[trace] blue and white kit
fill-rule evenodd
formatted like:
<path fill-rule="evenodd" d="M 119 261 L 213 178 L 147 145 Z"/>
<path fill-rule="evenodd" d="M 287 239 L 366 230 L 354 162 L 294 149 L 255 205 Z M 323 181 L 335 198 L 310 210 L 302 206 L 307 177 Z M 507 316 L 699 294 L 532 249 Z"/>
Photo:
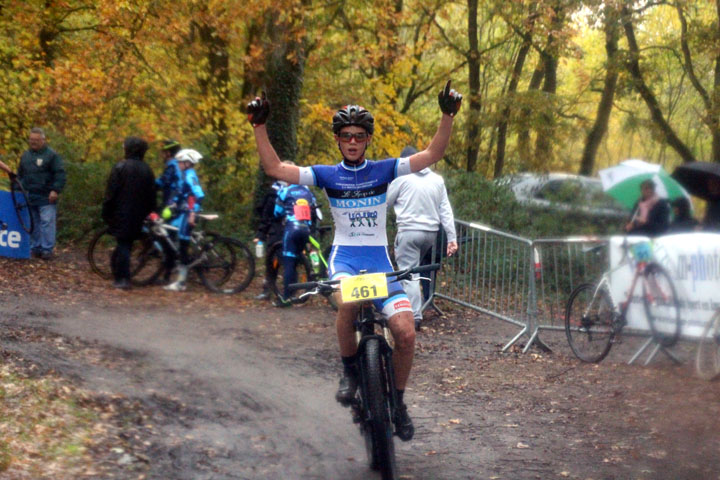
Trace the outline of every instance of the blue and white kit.
<path fill-rule="evenodd" d="M 409 158 L 392 158 L 387 160 L 373 161 L 364 160 L 358 167 L 348 165 L 343 162 L 336 165 L 317 165 L 309 167 L 300 167 L 299 185 L 313 185 L 324 189 L 328 199 L 335 226 L 335 235 L 329 262 L 329 273 L 332 279 L 358 274 L 360 270 L 365 270 L 369 273 L 388 272 L 393 270 L 387 251 L 386 221 L 387 217 L 387 201 L 386 194 L 389 183 L 397 177 L 411 173 Z M 376 307 L 387 317 L 403 311 L 411 311 L 410 304 L 398 281 L 388 283 L 389 298 L 375 302 Z"/>

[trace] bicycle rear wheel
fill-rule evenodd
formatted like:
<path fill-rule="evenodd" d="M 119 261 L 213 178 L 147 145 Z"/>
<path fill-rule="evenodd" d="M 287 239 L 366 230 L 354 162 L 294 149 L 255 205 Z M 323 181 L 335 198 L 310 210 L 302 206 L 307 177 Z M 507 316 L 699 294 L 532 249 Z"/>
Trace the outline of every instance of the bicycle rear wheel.
<path fill-rule="evenodd" d="M 148 234 L 143 233 L 142 237 L 133 243 L 130 260 L 131 283 L 141 286 L 153 283 L 161 273 L 163 268 L 163 253 Z M 111 266 L 113 253 L 116 246 L 116 239 L 108 232 L 108 227 L 104 227 L 96 232 L 91 239 L 87 251 L 87 258 L 92 271 L 104 279 L 112 279 L 113 275 Z"/>
<path fill-rule="evenodd" d="M 654 338 L 657 343 L 665 347 L 670 347 L 678 341 L 681 331 L 679 302 L 673 282 L 665 269 L 656 263 L 649 263 L 645 268 L 643 274 L 643 303 L 650 327 Z"/>
<path fill-rule="evenodd" d="M 239 241 L 213 233 L 206 233 L 203 242 L 198 248 L 206 258 L 195 268 L 202 282 L 208 289 L 216 293 L 232 294 L 240 292 L 248 286 L 254 275 L 255 266 L 254 259 L 249 249 Z"/>
<path fill-rule="evenodd" d="M 720 375 L 720 309 L 713 316 L 707 324 L 702 335 L 699 340 L 696 357 L 696 370 L 697 374 L 701 379 L 708 380 L 712 380 L 716 378 Z"/>
<path fill-rule="evenodd" d="M 361 365 L 361 387 L 364 391 L 361 395 L 365 405 L 364 433 L 370 467 L 381 472 L 382 480 L 391 480 L 397 477 L 393 437 L 393 429 L 390 417 L 389 395 L 382 356 L 380 348 L 380 341 L 376 338 L 370 338 L 365 342 L 363 352 L 360 358 Z"/>
<path fill-rule="evenodd" d="M 266 275 L 273 295 L 280 301 L 284 288 L 283 280 L 285 271 L 282 260 L 282 255 L 283 247 L 282 242 L 277 242 L 270 248 L 266 262 Z M 296 270 L 297 278 L 296 283 L 301 283 L 310 281 L 314 278 L 312 272 L 312 266 L 308 258 L 301 252 L 296 265 Z M 298 303 L 303 303 L 307 301 L 309 297 L 305 297 L 296 301 Z"/>
<path fill-rule="evenodd" d="M 10 183 L 11 185 L 11 195 L 14 209 L 19 223 L 22 229 L 29 234 L 33 232 L 34 226 L 33 218 L 30 212 L 28 197 L 26 192 L 19 180 L 17 178 L 13 178 Z"/>
<path fill-rule="evenodd" d="M 596 285 L 588 284 L 581 284 L 571 294 L 566 307 L 565 324 L 565 330 L 569 345 L 576 357 L 585 362 L 594 363 L 600 362 L 608 354 L 615 334 L 614 330 L 613 321 L 615 314 L 609 294 L 605 287 L 601 287 L 595 294 Z"/>

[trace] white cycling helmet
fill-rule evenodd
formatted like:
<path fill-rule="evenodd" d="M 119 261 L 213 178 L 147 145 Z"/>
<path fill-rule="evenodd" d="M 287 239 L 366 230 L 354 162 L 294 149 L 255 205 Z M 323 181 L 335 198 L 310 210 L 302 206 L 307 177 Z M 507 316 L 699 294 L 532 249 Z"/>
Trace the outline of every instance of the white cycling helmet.
<path fill-rule="evenodd" d="M 188 161 L 193 164 L 197 164 L 203 157 L 199 152 L 193 149 L 181 149 L 175 156 L 178 162 Z"/>

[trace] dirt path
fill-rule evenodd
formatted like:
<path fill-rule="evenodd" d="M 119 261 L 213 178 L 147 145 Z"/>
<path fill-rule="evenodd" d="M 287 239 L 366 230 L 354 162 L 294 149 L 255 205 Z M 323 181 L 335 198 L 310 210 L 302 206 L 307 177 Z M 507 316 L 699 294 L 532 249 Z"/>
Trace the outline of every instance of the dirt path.
<path fill-rule="evenodd" d="M 53 264 L 0 261 L 5 271 L 22 267 L 33 274 L 0 280 L 0 350 L 53 370 L 110 401 L 120 398 L 138 414 L 129 417 L 126 427 L 132 447 L 122 462 L 108 453 L 97 461 L 114 463 L 114 478 L 203 479 L 354 479 L 376 478 L 366 467 L 364 445 L 347 412 L 332 400 L 338 374 L 332 312 L 321 303 L 284 310 L 271 309 L 251 300 L 254 290 L 232 298 L 207 295 L 199 288 L 178 297 L 155 287 L 126 293 L 110 290 L 107 284 L 84 274 L 83 265 L 70 254 Z M 583 365 L 566 355 L 561 337 L 547 339 L 558 350 L 553 354 L 499 354 L 501 344 L 516 333 L 509 326 L 445 305 L 450 315 L 432 319 L 418 338 L 417 358 L 408 397 L 418 433 L 411 443 L 396 442 L 402 479 L 535 479 L 556 478 L 597 479 L 720 478 L 720 384 L 695 380 L 688 366 L 677 367 L 661 357 L 648 367 L 624 365 L 637 343 L 631 338 L 614 350 L 610 358 L 598 366 Z M 690 350 L 679 353 L 689 359 Z"/>

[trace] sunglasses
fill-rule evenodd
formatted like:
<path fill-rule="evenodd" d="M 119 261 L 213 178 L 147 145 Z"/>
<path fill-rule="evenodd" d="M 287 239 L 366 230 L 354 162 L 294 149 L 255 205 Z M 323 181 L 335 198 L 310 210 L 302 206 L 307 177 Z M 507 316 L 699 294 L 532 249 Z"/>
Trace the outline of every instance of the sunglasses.
<path fill-rule="evenodd" d="M 338 134 L 338 136 L 341 142 L 348 143 L 354 138 L 358 142 L 364 141 L 368 138 L 368 134 L 365 132 L 359 132 L 355 133 L 347 132 L 342 132 Z"/>

